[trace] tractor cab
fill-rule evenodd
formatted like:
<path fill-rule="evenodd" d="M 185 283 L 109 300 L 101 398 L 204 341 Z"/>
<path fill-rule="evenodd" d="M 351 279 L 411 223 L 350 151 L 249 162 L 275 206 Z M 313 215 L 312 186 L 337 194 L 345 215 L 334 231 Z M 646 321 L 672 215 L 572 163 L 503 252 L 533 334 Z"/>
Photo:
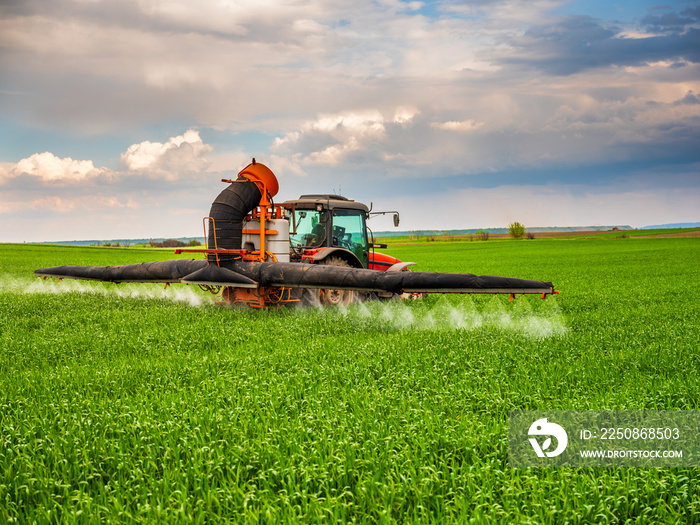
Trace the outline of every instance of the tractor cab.
<path fill-rule="evenodd" d="M 302 195 L 299 199 L 282 203 L 281 207 L 288 211 L 290 231 L 290 254 L 293 259 L 300 259 L 318 254 L 322 249 L 334 249 L 331 251 L 346 259 L 352 266 L 368 268 L 370 260 L 369 254 L 370 246 L 368 239 L 366 223 L 369 211 L 366 205 L 338 195 Z M 331 254 L 329 250 L 324 250 L 324 256 Z"/>

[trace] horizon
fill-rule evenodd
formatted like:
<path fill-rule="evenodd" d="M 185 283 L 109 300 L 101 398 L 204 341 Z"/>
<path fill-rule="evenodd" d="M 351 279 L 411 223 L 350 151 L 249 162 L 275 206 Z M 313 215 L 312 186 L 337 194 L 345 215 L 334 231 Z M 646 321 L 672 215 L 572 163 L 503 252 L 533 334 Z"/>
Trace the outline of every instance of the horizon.
<path fill-rule="evenodd" d="M 607 225 L 565 226 L 526 226 L 527 230 L 534 233 L 569 232 L 612 232 L 616 227 L 620 231 L 628 231 L 678 229 L 695 229 L 700 228 L 700 221 L 691 223 L 671 223 L 659 225 L 648 225 L 640 227 L 634 227 L 628 224 Z M 203 235 L 179 235 L 175 236 L 126 237 L 91 239 L 66 239 L 46 241 L 13 241 L 6 244 L 46 244 L 99 243 L 127 242 L 137 244 L 150 241 L 158 242 L 169 240 L 187 241 L 192 239 L 206 241 Z M 460 235 L 464 234 L 469 235 L 482 231 L 490 233 L 507 233 L 508 227 L 497 226 L 482 228 L 464 228 L 447 230 L 443 229 L 397 230 L 381 230 L 374 232 L 375 237 L 397 237 L 414 235 L 436 235 L 441 234 Z"/>
<path fill-rule="evenodd" d="M 41 0 L 0 7 L 0 68 L 0 242 L 56 242 L 60 239 L 119 239 L 180 236 L 179 232 L 196 230 L 223 184 L 254 158 L 272 168 L 280 182 L 279 202 L 306 193 L 340 193 L 381 210 L 399 210 L 406 230 L 484 229 L 517 221 L 526 224 L 655 225 L 696 222 L 700 205 L 700 0 L 622 0 L 618 2 L 571 0 L 468 2 L 387 0 L 355 2 L 230 2 L 173 0 L 167 3 L 127 0 L 118 4 Z M 372 229 L 391 231 L 391 217 L 376 217 Z"/>

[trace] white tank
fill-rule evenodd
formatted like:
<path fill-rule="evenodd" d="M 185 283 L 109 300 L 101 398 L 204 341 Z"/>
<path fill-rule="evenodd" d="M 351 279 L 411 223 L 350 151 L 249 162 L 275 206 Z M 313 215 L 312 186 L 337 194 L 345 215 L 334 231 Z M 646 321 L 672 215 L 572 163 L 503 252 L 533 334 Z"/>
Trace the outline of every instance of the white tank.
<path fill-rule="evenodd" d="M 278 262 L 290 262 L 289 253 L 290 248 L 289 235 L 289 221 L 284 219 L 272 219 L 267 221 L 266 230 L 275 230 L 278 232 L 273 235 L 265 235 L 265 251 L 272 253 Z M 242 237 L 242 248 L 250 250 L 259 250 L 260 246 L 260 238 L 258 234 L 244 233 Z M 243 230 L 259 230 L 259 219 L 243 222 Z"/>

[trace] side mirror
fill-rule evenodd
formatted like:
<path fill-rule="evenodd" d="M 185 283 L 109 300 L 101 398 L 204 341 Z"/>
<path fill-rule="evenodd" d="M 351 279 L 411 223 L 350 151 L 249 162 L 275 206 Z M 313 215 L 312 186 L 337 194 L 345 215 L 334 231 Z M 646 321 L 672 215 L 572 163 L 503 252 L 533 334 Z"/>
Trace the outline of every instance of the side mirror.
<path fill-rule="evenodd" d="M 399 225 L 399 214 L 397 213 L 396 212 L 393 216 L 393 222 L 395 227 L 398 227 Z"/>

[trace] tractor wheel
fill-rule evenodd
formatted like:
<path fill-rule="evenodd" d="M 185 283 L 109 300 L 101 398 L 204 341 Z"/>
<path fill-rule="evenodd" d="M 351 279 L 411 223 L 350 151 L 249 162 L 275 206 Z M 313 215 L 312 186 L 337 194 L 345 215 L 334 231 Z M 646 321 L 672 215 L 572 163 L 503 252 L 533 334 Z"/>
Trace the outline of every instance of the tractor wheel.
<path fill-rule="evenodd" d="M 318 291 L 320 303 L 325 306 L 336 306 L 340 305 L 345 306 L 355 301 L 357 293 L 353 290 L 344 290 L 322 289 Z M 352 266 L 342 259 L 338 257 L 331 256 L 320 262 L 320 264 L 352 268 Z"/>

